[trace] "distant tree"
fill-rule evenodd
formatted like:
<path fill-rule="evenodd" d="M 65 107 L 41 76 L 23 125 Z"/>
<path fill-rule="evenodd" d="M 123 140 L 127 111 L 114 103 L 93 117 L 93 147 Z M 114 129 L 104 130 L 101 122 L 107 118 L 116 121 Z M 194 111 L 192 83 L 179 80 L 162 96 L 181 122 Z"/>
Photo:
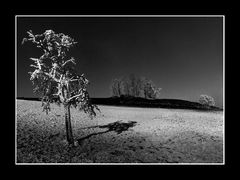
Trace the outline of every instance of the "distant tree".
<path fill-rule="evenodd" d="M 143 97 L 141 96 L 142 92 L 142 82 L 141 78 L 137 78 L 136 81 L 136 92 L 135 93 L 136 97 Z"/>
<path fill-rule="evenodd" d="M 128 77 L 125 76 L 121 78 L 121 89 L 122 93 L 120 93 L 124 96 L 130 96 L 131 94 L 131 89 L 130 82 Z"/>
<path fill-rule="evenodd" d="M 134 74 L 130 74 L 128 77 L 128 79 L 130 87 L 130 96 L 136 97 L 140 97 L 141 92 L 142 82 L 140 77 L 136 77 Z"/>
<path fill-rule="evenodd" d="M 206 107 L 215 106 L 215 103 L 214 98 L 208 95 L 200 95 L 199 102 L 201 104 L 205 106 Z"/>
<path fill-rule="evenodd" d="M 43 55 L 39 58 L 29 58 L 36 64 L 29 65 L 36 69 L 32 72 L 28 72 L 31 74 L 30 80 L 32 81 L 34 88 L 34 92 L 40 94 L 42 98 L 42 103 L 43 109 L 48 115 L 48 111 L 50 111 L 50 103 L 56 102 L 58 105 L 63 104 L 65 111 L 65 118 L 66 132 L 67 140 L 70 145 L 74 145 L 74 140 L 72 132 L 71 121 L 70 107 L 79 107 L 79 110 L 83 110 L 85 113 L 89 113 L 90 117 L 96 116 L 95 109 L 99 110 L 97 106 L 92 104 L 90 100 L 89 94 L 87 91 L 87 86 L 90 82 L 85 78 L 84 74 L 78 75 L 75 68 L 76 63 L 74 57 L 67 58 L 66 52 L 77 43 L 74 39 L 62 33 L 58 34 L 51 30 L 47 30 L 41 34 L 34 34 L 31 30 L 27 32 L 28 34 L 28 38 L 24 38 L 22 43 L 29 41 L 31 42 L 43 51 Z"/>
<path fill-rule="evenodd" d="M 149 99 L 154 99 L 159 98 L 161 88 L 157 88 L 153 82 L 152 81 L 145 78 L 143 78 L 142 81 L 144 98 Z"/>
<path fill-rule="evenodd" d="M 111 88 L 110 86 L 111 90 L 112 96 L 115 96 L 120 97 L 122 93 L 121 92 L 121 80 L 119 79 L 115 79 L 112 81 Z"/>

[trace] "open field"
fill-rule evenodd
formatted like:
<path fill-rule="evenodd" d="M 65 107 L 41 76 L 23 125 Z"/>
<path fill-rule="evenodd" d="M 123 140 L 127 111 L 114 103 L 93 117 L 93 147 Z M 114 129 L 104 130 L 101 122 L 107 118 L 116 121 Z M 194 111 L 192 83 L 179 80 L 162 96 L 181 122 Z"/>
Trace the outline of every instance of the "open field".
<path fill-rule="evenodd" d="M 69 149 L 65 139 L 65 123 L 63 107 L 52 105 L 51 110 L 48 115 L 42 111 L 41 102 L 21 100 L 17 100 L 17 124 L 16 132 L 17 134 L 17 163 L 217 163 L 223 163 L 223 111 L 208 112 L 189 110 L 155 108 L 135 108 L 127 107 L 99 106 L 101 113 L 97 113 L 97 117 L 91 120 L 87 115 L 74 109 L 71 110 L 72 114 L 72 124 L 74 137 L 80 144 L 76 147 Z"/>

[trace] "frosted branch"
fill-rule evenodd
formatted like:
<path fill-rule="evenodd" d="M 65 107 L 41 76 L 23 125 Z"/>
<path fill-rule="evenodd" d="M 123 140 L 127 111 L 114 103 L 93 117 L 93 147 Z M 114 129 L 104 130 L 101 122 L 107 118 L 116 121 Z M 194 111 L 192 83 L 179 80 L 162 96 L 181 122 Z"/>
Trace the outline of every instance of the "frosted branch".
<path fill-rule="evenodd" d="M 40 62 L 40 59 L 34 58 L 29 58 L 34 61 L 35 61 L 35 62 L 37 65 L 37 67 L 33 65 L 30 66 L 35 67 L 41 70 L 41 66 L 44 65 L 44 64 Z"/>
<path fill-rule="evenodd" d="M 79 94 L 74 96 L 68 99 L 67 98 L 67 102 L 69 102 L 73 99 L 81 96 L 83 94 L 81 93 Z"/>
<path fill-rule="evenodd" d="M 75 62 L 75 60 L 76 59 L 72 58 L 63 63 L 62 67 L 64 67 L 67 63 L 72 62 L 73 64 L 77 64 Z"/>
<path fill-rule="evenodd" d="M 55 77 L 54 78 L 51 74 L 44 72 L 43 73 L 58 83 L 60 83 L 60 80 Z"/>

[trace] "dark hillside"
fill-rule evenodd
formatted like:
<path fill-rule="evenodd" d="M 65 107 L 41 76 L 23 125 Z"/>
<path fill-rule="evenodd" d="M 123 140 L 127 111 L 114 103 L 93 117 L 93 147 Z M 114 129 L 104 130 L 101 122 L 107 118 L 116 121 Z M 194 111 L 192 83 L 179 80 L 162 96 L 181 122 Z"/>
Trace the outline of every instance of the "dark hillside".
<path fill-rule="evenodd" d="M 176 99 L 154 99 L 156 100 L 140 98 L 130 97 L 112 97 L 110 98 L 92 98 L 92 102 L 95 104 L 110 105 L 127 106 L 136 107 L 144 107 L 165 108 L 169 108 L 184 109 L 188 109 L 207 110 L 222 110 L 222 109 L 212 106 L 208 108 L 207 108 L 199 103 L 197 102 L 193 102 L 184 100 Z"/>
<path fill-rule="evenodd" d="M 176 99 L 154 99 L 156 100 L 149 99 L 130 97 L 111 97 L 109 98 L 92 98 L 92 102 L 93 104 L 106 105 L 120 106 L 137 107 L 156 108 L 164 108 L 183 109 L 187 109 L 206 110 L 221 110 L 223 109 L 213 106 L 207 108 L 199 103 L 197 102 L 193 102 L 184 100 Z M 36 101 L 41 101 L 41 99 L 39 98 L 28 98 L 20 97 L 16 99 L 18 99 Z"/>

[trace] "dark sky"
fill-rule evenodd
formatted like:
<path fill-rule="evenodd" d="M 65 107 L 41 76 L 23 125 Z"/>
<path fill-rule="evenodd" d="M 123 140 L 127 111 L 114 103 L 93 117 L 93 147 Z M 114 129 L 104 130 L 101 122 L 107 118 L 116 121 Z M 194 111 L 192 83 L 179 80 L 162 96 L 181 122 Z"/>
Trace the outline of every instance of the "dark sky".
<path fill-rule="evenodd" d="M 32 86 L 28 72 L 32 70 L 30 57 L 38 57 L 42 54 L 40 49 L 28 43 L 21 45 L 22 39 L 27 36 L 26 32 L 31 29 L 34 33 L 38 34 L 42 33 L 46 30 L 51 29 L 58 33 L 63 33 L 69 35 L 79 43 L 69 52 L 69 56 L 73 56 L 77 61 L 77 68 L 80 73 L 85 73 L 86 77 L 90 80 L 89 91 L 91 97 L 110 97 L 110 82 L 115 78 L 133 73 L 138 76 L 143 76 L 153 81 L 157 86 L 162 88 L 161 94 L 161 98 L 173 98 L 194 101 L 198 101 L 200 94 L 207 94 L 214 97 L 217 106 L 222 106 L 223 97 L 223 21 L 222 17 L 17 17 L 17 97 L 33 97 Z"/>

